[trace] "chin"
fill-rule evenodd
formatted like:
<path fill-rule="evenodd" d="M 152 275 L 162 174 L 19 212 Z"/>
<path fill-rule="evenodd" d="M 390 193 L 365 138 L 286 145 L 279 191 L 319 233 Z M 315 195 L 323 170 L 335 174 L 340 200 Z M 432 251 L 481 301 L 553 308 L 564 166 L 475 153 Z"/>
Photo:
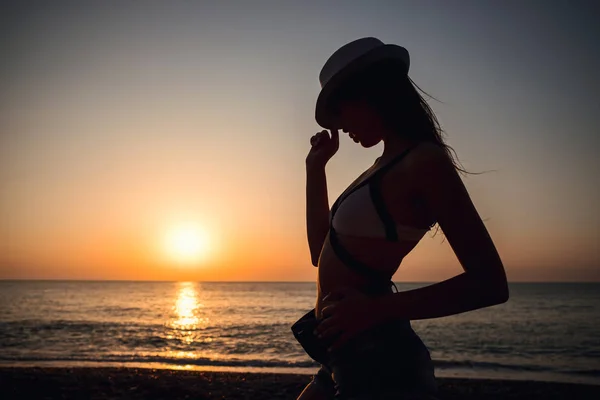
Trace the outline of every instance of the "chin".
<path fill-rule="evenodd" d="M 370 148 L 376 145 L 374 144 L 365 144 L 361 143 L 361 146 L 364 148 Z"/>
<path fill-rule="evenodd" d="M 371 142 L 365 141 L 367 142 L 360 141 L 359 143 L 362 147 L 366 148 L 370 148 L 378 144 L 379 142 L 380 141 L 375 141 Z"/>

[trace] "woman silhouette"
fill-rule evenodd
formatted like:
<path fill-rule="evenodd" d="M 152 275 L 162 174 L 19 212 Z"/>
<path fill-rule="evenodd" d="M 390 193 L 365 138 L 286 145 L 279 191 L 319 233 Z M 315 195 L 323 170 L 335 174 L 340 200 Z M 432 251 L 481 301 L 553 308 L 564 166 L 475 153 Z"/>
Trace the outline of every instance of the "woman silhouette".
<path fill-rule="evenodd" d="M 409 77 L 409 54 L 403 47 L 386 44 L 374 38 L 362 38 L 339 48 L 326 62 L 320 74 L 321 89 L 316 106 L 316 120 L 325 130 L 313 135 L 306 163 L 307 234 L 313 265 L 318 266 L 318 274 L 316 307 L 293 325 L 292 331 L 307 353 L 323 365 L 298 399 L 348 399 L 433 398 L 436 388 L 432 362 L 427 348 L 411 328 L 410 321 L 447 316 L 507 302 L 508 290 L 504 267 L 492 241 L 459 175 L 462 170 L 449 146 L 444 143 L 436 117 Z M 442 229 L 464 270 L 459 276 L 425 287 L 403 292 L 395 291 L 391 278 L 404 258 L 436 223 Z M 347 132 L 353 141 L 367 148 L 384 141 L 384 150 L 380 157 L 342 193 L 330 210 L 328 201 L 325 166 L 339 148 L 339 130 Z"/>

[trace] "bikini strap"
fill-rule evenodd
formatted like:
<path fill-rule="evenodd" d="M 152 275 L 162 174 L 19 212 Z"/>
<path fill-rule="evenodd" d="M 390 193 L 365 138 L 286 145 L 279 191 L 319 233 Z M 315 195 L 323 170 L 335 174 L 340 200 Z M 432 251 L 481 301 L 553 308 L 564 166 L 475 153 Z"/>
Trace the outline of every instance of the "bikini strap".
<path fill-rule="evenodd" d="M 387 241 L 397 241 L 398 239 L 396 224 L 385 204 L 381 189 L 381 184 L 383 176 L 394 166 L 406 157 L 415 146 L 411 146 L 379 170 L 377 172 L 378 174 L 373 177 L 369 185 L 369 190 L 372 202 L 378 215 L 384 226 Z"/>
<path fill-rule="evenodd" d="M 372 268 L 361 262 L 351 255 L 341 244 L 338 239 L 336 231 L 331 226 L 329 236 L 330 243 L 337 257 L 349 268 L 368 278 L 373 284 L 373 285 L 378 287 L 383 284 L 387 285 L 390 280 L 390 277 Z"/>
<path fill-rule="evenodd" d="M 381 191 L 380 179 L 376 180 L 378 181 L 373 181 L 369 186 L 369 190 L 371 199 L 373 203 L 375 209 L 380 219 L 384 226 L 386 238 L 389 241 L 398 241 L 398 235 L 395 222 L 392 217 L 385 204 Z"/>

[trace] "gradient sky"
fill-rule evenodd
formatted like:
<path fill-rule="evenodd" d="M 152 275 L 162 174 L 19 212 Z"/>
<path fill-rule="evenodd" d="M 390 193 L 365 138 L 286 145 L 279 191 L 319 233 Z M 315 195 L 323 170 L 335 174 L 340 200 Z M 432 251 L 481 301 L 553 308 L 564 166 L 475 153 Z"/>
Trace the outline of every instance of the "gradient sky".
<path fill-rule="evenodd" d="M 51 1 L 3 6 L 1 21 L 0 94 L 0 278 L 81 279 L 314 280 L 316 271 L 311 265 L 306 242 L 304 204 L 305 177 L 304 164 L 310 136 L 319 129 L 314 120 L 314 103 L 319 90 L 318 72 L 329 55 L 346 42 L 368 35 L 407 47 L 412 57 L 410 77 L 441 102 L 430 102 L 460 159 L 469 171 L 495 171 L 465 178 L 467 186 L 500 252 L 511 281 L 600 281 L 600 215 L 599 211 L 600 87 L 599 7 L 592 2 L 463 1 L 265 2 L 226 1 L 110 2 Z M 407 258 L 394 278 L 400 281 L 437 281 L 461 273 L 460 266 L 442 234 L 427 236 Z M 365 150 L 343 136 L 340 150 L 328 167 L 330 202 L 382 152 L 382 145 Z M 209 254 L 196 265 L 180 265 L 164 253 L 164 236 L 172 227 L 182 223 L 199 224 L 207 233 L 211 242 Z"/>

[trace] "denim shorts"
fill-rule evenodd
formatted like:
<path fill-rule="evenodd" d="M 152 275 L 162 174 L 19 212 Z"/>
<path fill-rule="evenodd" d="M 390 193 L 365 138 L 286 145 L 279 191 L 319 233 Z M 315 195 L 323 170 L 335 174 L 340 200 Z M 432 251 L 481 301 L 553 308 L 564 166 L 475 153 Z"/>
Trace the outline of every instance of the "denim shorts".
<path fill-rule="evenodd" d="M 335 352 L 328 354 L 326 350 L 327 345 L 319 341 L 312 333 L 318 322 L 312 312 L 305 315 L 292 328 L 294 334 L 309 356 L 318 362 L 323 366 L 313 378 L 313 382 L 328 391 L 333 390 L 336 399 L 352 400 L 373 399 L 435 399 L 436 385 L 433 366 L 429 352 L 423 343 L 410 326 L 410 321 L 396 321 L 384 324 L 362 333 Z"/>

